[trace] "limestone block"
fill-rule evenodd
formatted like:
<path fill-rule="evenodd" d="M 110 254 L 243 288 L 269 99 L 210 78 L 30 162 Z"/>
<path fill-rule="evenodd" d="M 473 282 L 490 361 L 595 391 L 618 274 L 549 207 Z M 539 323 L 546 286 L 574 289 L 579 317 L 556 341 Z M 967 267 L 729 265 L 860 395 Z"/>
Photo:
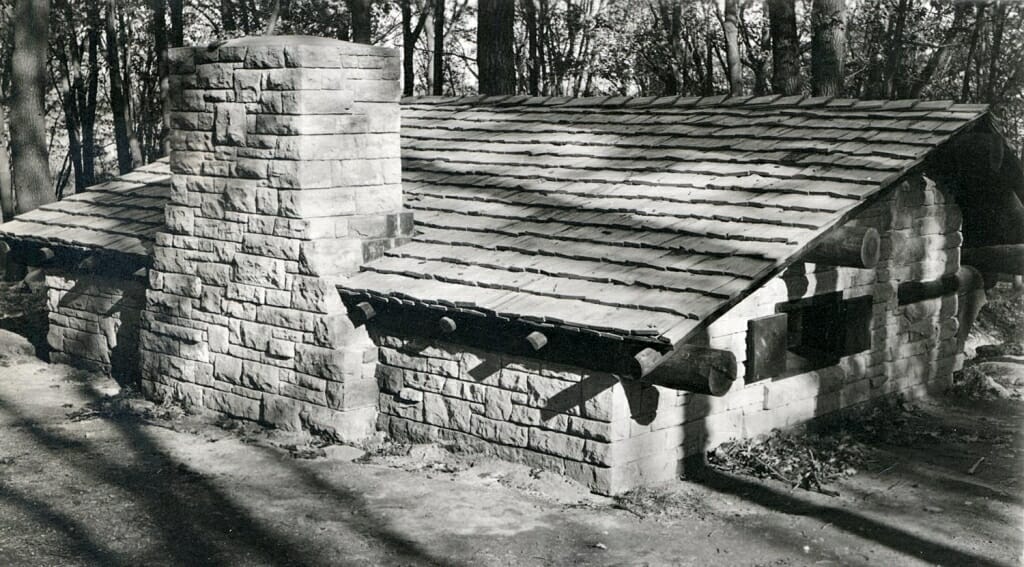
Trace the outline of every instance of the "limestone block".
<path fill-rule="evenodd" d="M 365 133 L 390 130 L 374 129 L 373 125 L 382 121 L 382 117 L 374 117 L 363 114 L 311 115 L 295 115 L 263 114 L 257 116 L 247 127 L 248 132 L 254 134 L 295 136 L 300 135 L 347 134 Z"/>
<path fill-rule="evenodd" d="M 281 68 L 285 67 L 285 57 L 284 53 L 285 47 L 281 45 L 261 45 L 259 46 L 248 46 L 244 60 L 244 68 L 249 69 Z"/>
<path fill-rule="evenodd" d="M 240 384 L 242 372 L 242 360 L 229 355 L 213 354 L 213 363 L 214 379 L 221 380 L 233 384 Z"/>
<path fill-rule="evenodd" d="M 255 421 L 260 418 L 260 401 L 240 396 L 232 393 L 210 389 L 206 389 L 203 393 L 203 405 L 214 410 L 231 416 Z"/>
<path fill-rule="evenodd" d="M 243 253 L 274 258 L 290 260 L 297 260 L 299 256 L 299 244 L 296 240 L 271 236 L 256 234 L 248 234 L 243 237 L 242 248 Z"/>
<path fill-rule="evenodd" d="M 278 213 L 287 217 L 308 219 L 322 217 L 333 217 L 341 215 L 350 215 L 357 212 L 357 195 L 362 188 L 358 189 L 347 187 L 336 187 L 330 188 L 330 172 L 324 177 L 318 180 L 316 184 L 325 188 L 315 190 L 305 189 L 300 191 L 284 190 L 278 193 Z M 329 162 L 316 162 L 314 163 L 327 164 L 329 170 Z"/>
<path fill-rule="evenodd" d="M 238 103 L 219 104 L 215 107 L 214 118 L 214 142 L 221 145 L 242 146 L 246 144 L 246 112 L 244 104 Z"/>
<path fill-rule="evenodd" d="M 287 329 L 312 332 L 315 323 L 315 316 L 309 313 L 292 309 L 272 307 L 273 306 L 260 306 L 256 312 L 256 320 L 259 322 Z"/>
<path fill-rule="evenodd" d="M 295 367 L 296 371 L 323 377 L 328 380 L 343 381 L 347 379 L 358 379 L 361 375 L 361 357 L 356 352 L 334 349 L 329 349 L 308 345 L 296 345 L 295 360 Z"/>
<path fill-rule="evenodd" d="M 330 187 L 338 183 L 332 183 L 332 162 L 327 160 L 268 160 L 268 177 L 272 186 L 281 188 L 300 189 L 316 189 Z M 291 210 L 286 203 L 282 201 L 281 205 L 286 212 Z M 298 192 L 298 196 L 305 195 L 305 192 Z M 294 205 L 301 209 L 302 205 Z"/>
<path fill-rule="evenodd" d="M 281 288 L 285 287 L 286 275 L 285 265 L 281 260 L 261 257 L 248 254 L 239 254 L 235 256 L 233 271 L 233 279 L 239 283 L 266 287 Z"/>
<path fill-rule="evenodd" d="M 356 272 L 362 264 L 363 258 L 362 241 L 357 239 L 324 239 L 320 240 L 303 242 L 300 248 L 299 267 L 301 273 L 305 275 L 344 275 Z"/>
<path fill-rule="evenodd" d="M 260 421 L 286 431 L 297 431 L 301 429 L 302 425 L 300 418 L 301 403 L 296 400 L 272 394 L 266 393 L 261 397 L 260 408 Z"/>
<path fill-rule="evenodd" d="M 585 440 L 573 436 L 535 428 L 529 428 L 527 445 L 529 449 L 543 453 L 560 457 L 578 459 L 584 452 Z"/>
<path fill-rule="evenodd" d="M 287 340 L 272 339 L 268 341 L 267 350 L 267 354 L 273 358 L 284 359 L 290 359 L 295 357 L 295 343 Z"/>
<path fill-rule="evenodd" d="M 241 385 L 245 387 L 263 392 L 276 393 L 279 385 L 279 368 L 273 366 L 252 361 L 245 361 L 242 366 Z"/>

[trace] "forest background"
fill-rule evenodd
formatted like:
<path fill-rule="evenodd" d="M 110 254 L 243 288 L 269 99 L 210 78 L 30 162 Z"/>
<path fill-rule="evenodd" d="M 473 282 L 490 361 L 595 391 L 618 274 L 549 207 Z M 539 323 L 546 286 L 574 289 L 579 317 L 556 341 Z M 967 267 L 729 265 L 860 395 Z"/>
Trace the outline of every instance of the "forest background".
<path fill-rule="evenodd" d="M 162 157 L 167 151 L 165 49 L 263 33 L 314 35 L 399 48 L 404 54 L 404 90 L 407 95 L 524 94 L 547 96 L 620 96 L 809 94 L 868 99 L 939 99 L 988 104 L 1018 153 L 1024 138 L 1024 4 L 1015 1 L 839 0 L 0 0 L 0 206 L 4 220 Z"/>

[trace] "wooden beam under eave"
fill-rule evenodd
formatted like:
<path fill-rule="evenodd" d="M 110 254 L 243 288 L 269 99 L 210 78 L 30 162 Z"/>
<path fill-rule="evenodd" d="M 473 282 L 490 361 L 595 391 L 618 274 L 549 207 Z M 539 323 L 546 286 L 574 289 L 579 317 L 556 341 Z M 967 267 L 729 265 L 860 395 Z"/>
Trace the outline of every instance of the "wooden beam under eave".
<path fill-rule="evenodd" d="M 647 383 L 672 389 L 716 396 L 721 396 L 728 392 L 737 376 L 737 363 L 735 355 L 730 351 L 694 345 L 680 345 L 671 351 L 662 355 L 652 348 L 643 349 L 634 357 L 635 363 L 633 377 Z"/>
<path fill-rule="evenodd" d="M 873 268 L 877 265 L 880 255 L 880 236 L 876 229 L 868 227 L 855 227 L 840 227 L 830 232 L 811 250 L 804 257 L 805 261 L 820 264 L 867 269 Z"/>

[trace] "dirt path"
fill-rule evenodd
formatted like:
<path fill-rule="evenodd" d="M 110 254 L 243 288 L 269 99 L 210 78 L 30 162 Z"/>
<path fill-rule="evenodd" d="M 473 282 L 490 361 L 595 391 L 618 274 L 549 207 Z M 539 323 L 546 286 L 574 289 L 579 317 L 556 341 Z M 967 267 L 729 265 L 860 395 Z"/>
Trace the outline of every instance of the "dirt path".
<path fill-rule="evenodd" d="M 835 485 L 839 498 L 790 489 L 785 485 L 708 471 L 702 478 L 642 493 L 642 509 L 624 509 L 612 499 L 595 496 L 556 476 L 482 458 L 449 455 L 432 448 L 416 448 L 410 456 L 379 458 L 369 464 L 353 461 L 362 451 L 332 446 L 316 459 L 298 459 L 282 447 L 290 439 L 232 430 L 142 402 L 130 402 L 133 411 L 94 412 L 92 402 L 118 391 L 115 383 L 35 361 L 15 336 L 0 332 L 0 396 L 0 565 L 424 565 L 563 565 L 567 564 L 692 565 L 1017 565 L 1022 560 L 1021 429 L 1024 405 L 1014 400 L 943 408 L 947 434 L 918 449 L 894 448 L 881 450 L 878 466 Z M 981 455 L 986 457 L 973 476 L 966 473 Z"/>

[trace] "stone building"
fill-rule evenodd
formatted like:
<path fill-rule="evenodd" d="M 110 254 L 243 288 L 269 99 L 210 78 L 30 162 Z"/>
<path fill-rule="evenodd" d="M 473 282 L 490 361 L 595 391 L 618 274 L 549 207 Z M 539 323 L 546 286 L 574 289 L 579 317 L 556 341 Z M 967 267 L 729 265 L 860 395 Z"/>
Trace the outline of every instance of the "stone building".
<path fill-rule="evenodd" d="M 99 368 L 139 380 L 146 394 L 286 429 L 302 428 L 357 443 L 379 428 L 396 439 L 451 442 L 563 473 L 607 494 L 676 477 L 683 459 L 733 437 L 753 436 L 899 391 L 913 395 L 946 386 L 961 362 L 959 339 L 972 319 L 982 272 L 1018 271 L 1015 247 L 1024 241 L 1021 164 L 1007 148 L 985 106 L 916 101 L 867 101 L 799 97 L 530 98 L 525 96 L 399 99 L 399 61 L 394 50 L 305 37 L 263 37 L 172 51 L 172 156 L 112 182 L 27 214 L 0 227 L 11 253 L 48 271 L 50 344 L 57 360 Z"/>

